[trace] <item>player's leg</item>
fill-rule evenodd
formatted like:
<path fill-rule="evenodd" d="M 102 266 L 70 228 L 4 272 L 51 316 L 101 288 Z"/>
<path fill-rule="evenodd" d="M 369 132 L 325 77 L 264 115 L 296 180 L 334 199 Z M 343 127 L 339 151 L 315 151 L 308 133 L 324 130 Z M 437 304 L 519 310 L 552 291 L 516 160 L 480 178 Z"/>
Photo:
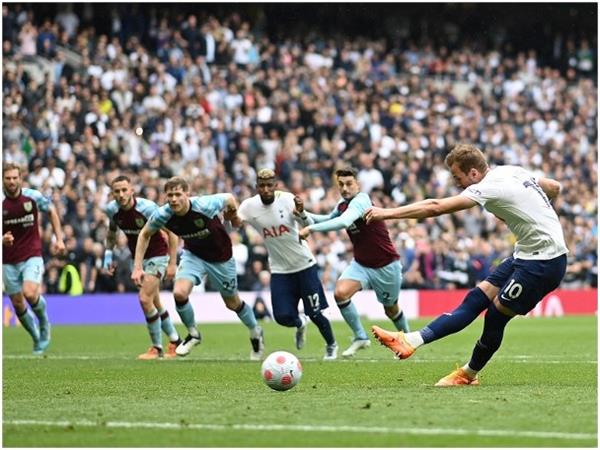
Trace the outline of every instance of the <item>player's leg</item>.
<path fill-rule="evenodd" d="M 148 360 L 162 358 L 164 353 L 162 345 L 161 326 L 161 320 L 158 310 L 154 304 L 154 297 L 159 288 L 160 280 L 155 274 L 146 273 L 143 280 L 142 286 L 140 287 L 139 296 L 140 304 L 145 316 L 146 323 L 152 345 L 147 352 L 139 355 L 137 359 Z"/>
<path fill-rule="evenodd" d="M 33 340 L 34 345 L 33 352 L 37 354 L 41 353 L 42 351 L 39 347 L 39 330 L 34 317 L 30 312 L 22 293 L 18 293 L 9 295 L 15 313 L 19 321 L 25 330 L 29 333 Z"/>
<path fill-rule="evenodd" d="M 270 284 L 273 312 L 273 316 L 276 322 L 284 327 L 296 327 L 295 339 L 295 343 L 297 350 L 303 348 L 305 341 L 308 319 L 305 315 L 298 313 L 298 305 L 301 294 L 299 280 L 296 274 L 272 274 Z"/>
<path fill-rule="evenodd" d="M 473 350 L 470 362 L 458 370 L 469 380 L 476 380 L 478 374 L 501 346 L 506 325 L 515 315 L 525 315 L 530 311 L 549 293 L 558 287 L 564 275 L 566 268 L 566 255 L 561 257 L 546 261 L 531 261 L 517 260 L 514 264 L 515 269 L 498 294 L 486 312 L 483 331 Z M 460 379 L 454 379 L 451 374 L 439 381 L 437 386 L 446 386 L 460 384 Z"/>
<path fill-rule="evenodd" d="M 241 321 L 250 330 L 250 340 L 252 348 L 251 355 L 251 360 L 261 360 L 264 350 L 264 337 L 262 328 L 258 325 L 252 309 L 249 305 L 240 299 L 237 288 L 237 277 L 234 257 L 231 257 L 228 261 L 220 263 L 214 263 L 204 262 L 205 269 L 212 283 L 219 287 L 220 293 L 227 308 L 235 312 Z"/>
<path fill-rule="evenodd" d="M 300 289 L 300 293 L 303 303 L 305 312 L 311 320 L 315 324 L 326 343 L 326 349 L 324 359 L 329 360 L 337 359 L 337 354 L 338 346 L 335 339 L 331 325 L 328 319 L 323 315 L 322 311 L 328 307 L 327 299 L 318 275 L 318 269 L 316 264 L 296 274 Z"/>
<path fill-rule="evenodd" d="M 291 274 L 271 274 L 270 286 L 273 312 L 276 323 L 285 327 L 294 327 L 298 328 L 302 326 L 303 322 L 298 312 L 299 294 L 297 279 Z"/>
<path fill-rule="evenodd" d="M 154 295 L 154 305 L 158 311 L 160 318 L 162 330 L 169 339 L 169 343 L 167 349 L 164 354 L 165 358 L 176 358 L 176 348 L 182 341 L 172 320 L 168 311 L 161 302 L 159 290 Z"/>
<path fill-rule="evenodd" d="M 352 303 L 351 298 L 356 292 L 368 288 L 368 277 L 363 268 L 353 259 L 351 263 L 342 273 L 336 284 L 334 292 L 334 297 L 344 319 L 352 330 L 354 335 L 352 345 L 342 353 L 342 356 L 347 357 L 353 356 L 360 349 L 369 347 L 370 342 L 366 332 L 363 327 L 355 305 Z"/>
<path fill-rule="evenodd" d="M 21 274 L 23 281 L 22 291 L 25 299 L 29 304 L 31 308 L 38 320 L 39 326 L 39 341 L 37 347 L 37 351 L 42 351 L 46 350 L 50 343 L 51 338 L 50 333 L 51 326 L 48 318 L 46 300 L 40 293 L 44 267 L 43 259 L 40 257 L 32 257 L 25 261 L 21 268 Z"/>
<path fill-rule="evenodd" d="M 165 256 L 157 256 L 144 260 L 143 267 L 145 273 L 152 276 L 158 280 L 158 283 L 153 283 L 152 298 L 152 304 L 156 310 L 159 316 L 159 324 L 160 328 L 167 336 L 169 340 L 169 344 L 167 349 L 164 353 L 164 358 L 176 358 L 176 347 L 182 342 L 174 326 L 167 310 L 164 308 L 160 299 L 160 282 L 163 278 L 166 272 L 169 257 Z"/>
<path fill-rule="evenodd" d="M 206 272 L 202 260 L 185 249 L 182 254 L 180 262 L 177 269 L 173 291 L 176 310 L 188 332 L 187 336 L 178 346 L 176 350 L 177 355 L 182 356 L 189 354 L 192 348 L 201 342 L 201 335 L 197 327 L 193 307 L 189 301 L 189 297 L 194 285 L 199 285 Z"/>
<path fill-rule="evenodd" d="M 482 312 L 486 310 L 499 290 L 498 286 L 502 286 L 513 272 L 513 258 L 507 258 L 489 277 L 475 288 L 471 289 L 461 304 L 451 312 L 442 314 L 420 330 L 408 333 L 398 332 L 389 332 L 374 325 L 373 333 L 380 342 L 391 350 L 401 359 L 405 359 L 411 356 L 418 347 L 462 330 L 476 319 Z"/>
<path fill-rule="evenodd" d="M 188 334 L 176 348 L 177 355 L 182 356 L 188 355 L 193 347 L 201 343 L 201 334 L 196 325 L 194 310 L 189 300 L 189 296 L 193 288 L 194 284 L 190 279 L 184 278 L 180 278 L 175 281 L 173 292 L 176 310 L 188 332 Z"/>
<path fill-rule="evenodd" d="M 377 269 L 366 269 L 369 276 L 369 281 L 370 285 L 375 292 L 377 299 L 383 306 L 386 315 L 392 322 L 397 330 L 402 331 L 406 333 L 410 331 L 408 323 L 403 311 L 400 307 L 398 303 L 402 280 L 402 267 L 400 261 L 395 261 L 385 266 Z"/>

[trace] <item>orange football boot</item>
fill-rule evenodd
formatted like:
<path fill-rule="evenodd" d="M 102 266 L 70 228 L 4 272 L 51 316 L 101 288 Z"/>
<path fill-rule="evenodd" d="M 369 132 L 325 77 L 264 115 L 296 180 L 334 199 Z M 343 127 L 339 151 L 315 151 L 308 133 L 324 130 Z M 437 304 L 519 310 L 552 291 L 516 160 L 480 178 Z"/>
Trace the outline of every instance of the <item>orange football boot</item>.
<path fill-rule="evenodd" d="M 152 360 L 159 359 L 163 357 L 163 353 L 162 349 L 159 349 L 153 346 L 152 345 L 145 353 L 138 355 L 137 359 L 140 360 Z"/>
<path fill-rule="evenodd" d="M 452 372 L 448 375 L 439 380 L 435 385 L 437 387 L 445 387 L 463 385 L 479 386 L 479 377 L 472 378 L 465 372 L 463 368 L 458 368 Z"/>
<path fill-rule="evenodd" d="M 387 331 L 377 326 L 372 326 L 372 332 L 375 338 L 383 345 L 387 347 L 401 359 L 407 359 L 416 351 L 406 340 L 403 331 L 393 332 Z"/>

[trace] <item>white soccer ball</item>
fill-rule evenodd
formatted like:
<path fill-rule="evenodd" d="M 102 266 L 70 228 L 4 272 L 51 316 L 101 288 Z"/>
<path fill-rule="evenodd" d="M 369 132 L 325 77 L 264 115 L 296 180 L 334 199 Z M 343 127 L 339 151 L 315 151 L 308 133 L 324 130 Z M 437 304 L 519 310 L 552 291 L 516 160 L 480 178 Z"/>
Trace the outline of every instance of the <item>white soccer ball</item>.
<path fill-rule="evenodd" d="M 298 384 L 302 376 L 303 370 L 300 361 L 291 353 L 283 351 L 277 351 L 270 354 L 262 363 L 261 372 L 263 379 L 268 386 L 274 390 L 283 391 L 291 389 Z"/>

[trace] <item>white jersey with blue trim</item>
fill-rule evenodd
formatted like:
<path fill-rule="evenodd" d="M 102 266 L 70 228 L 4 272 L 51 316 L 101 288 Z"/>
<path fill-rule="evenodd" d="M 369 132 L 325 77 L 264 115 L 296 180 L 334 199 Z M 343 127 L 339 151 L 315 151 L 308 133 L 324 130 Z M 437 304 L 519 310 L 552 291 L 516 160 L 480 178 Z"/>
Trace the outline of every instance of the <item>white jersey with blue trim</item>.
<path fill-rule="evenodd" d="M 294 215 L 295 206 L 293 193 L 281 191 L 275 191 L 275 198 L 272 204 L 264 205 L 258 194 L 243 201 L 239 207 L 238 214 L 240 218 L 255 228 L 262 236 L 269 255 L 270 272 L 283 274 L 288 273 L 296 273 L 314 265 L 316 261 L 306 242 L 300 239 L 297 224 L 305 225 L 301 220 Z"/>
<path fill-rule="evenodd" d="M 479 183 L 470 186 L 464 190 L 462 194 L 478 203 L 488 211 L 504 221 L 517 239 L 513 257 L 528 260 L 535 259 L 543 260 L 552 259 L 568 252 L 560 222 L 548 198 L 538 183 L 536 178 L 533 174 L 521 167 L 507 165 L 491 169 Z"/>

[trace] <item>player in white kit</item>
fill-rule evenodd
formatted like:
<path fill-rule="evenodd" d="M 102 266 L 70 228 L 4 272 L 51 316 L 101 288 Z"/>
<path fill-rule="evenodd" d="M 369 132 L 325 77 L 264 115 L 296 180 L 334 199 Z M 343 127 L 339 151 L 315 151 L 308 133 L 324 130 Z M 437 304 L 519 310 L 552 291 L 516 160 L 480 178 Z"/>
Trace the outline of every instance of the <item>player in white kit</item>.
<path fill-rule="evenodd" d="M 476 344 L 470 362 L 438 381 L 436 386 L 479 385 L 477 375 L 501 345 L 505 327 L 515 315 L 524 315 L 531 311 L 544 296 L 558 287 L 566 271 L 567 249 L 560 221 L 550 202 L 560 192 L 561 186 L 556 180 L 537 176 L 519 166 L 502 166 L 491 169 L 481 151 L 473 145 L 457 144 L 448 155 L 445 161 L 459 187 L 464 189 L 462 194 L 442 199 L 429 199 L 393 209 L 372 208 L 365 214 L 368 221 L 392 219 L 414 218 L 418 219 L 450 213 L 480 205 L 506 223 L 516 238 L 513 256 L 504 260 L 489 277 L 469 292 L 460 306 L 450 313 L 445 313 L 420 330 L 412 333 L 390 332 L 374 326 L 373 331 L 376 338 L 402 359 L 410 357 L 418 347 L 461 330 L 471 323 L 480 313 L 486 310 L 483 333 Z"/>
<path fill-rule="evenodd" d="M 299 239 L 297 224 L 304 226 L 308 224 L 308 219 L 304 212 L 302 200 L 296 197 L 292 193 L 276 190 L 276 180 L 274 171 L 270 169 L 261 169 L 257 175 L 257 188 L 258 194 L 243 201 L 238 210 L 238 216 L 245 222 L 253 226 L 262 236 L 269 255 L 269 261 L 271 273 L 271 295 L 274 317 L 278 324 L 288 327 L 296 327 L 296 348 L 301 349 L 304 345 L 306 334 L 307 319 L 305 315 L 299 315 L 298 308 L 299 300 L 302 299 L 305 313 L 317 326 L 326 343 L 325 360 L 337 359 L 337 345 L 329 321 L 321 312 L 329 306 L 318 274 L 316 260 L 305 241 Z"/>

